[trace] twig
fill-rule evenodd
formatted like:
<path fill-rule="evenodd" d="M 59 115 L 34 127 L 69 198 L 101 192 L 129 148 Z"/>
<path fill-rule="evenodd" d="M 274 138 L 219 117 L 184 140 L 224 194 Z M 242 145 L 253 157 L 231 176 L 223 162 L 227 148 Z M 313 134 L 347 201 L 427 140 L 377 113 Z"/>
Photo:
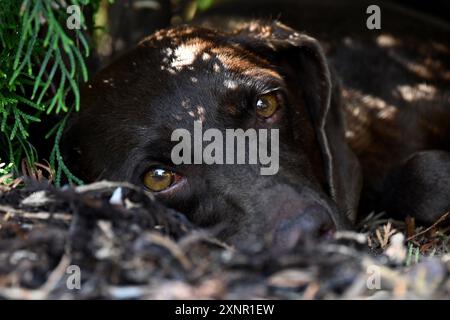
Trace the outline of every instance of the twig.
<path fill-rule="evenodd" d="M 6 288 L 0 288 L 0 296 L 4 297 L 8 299 L 14 299 L 41 300 L 48 299 L 48 297 L 51 292 L 57 285 L 64 275 L 67 268 L 70 264 L 70 257 L 64 254 L 59 263 L 55 269 L 51 273 L 48 277 L 46 282 L 42 286 L 37 289 L 28 289 L 20 287 Z"/>
<path fill-rule="evenodd" d="M 207 231 L 203 230 L 194 230 L 179 240 L 178 244 L 182 250 L 184 250 L 188 248 L 193 244 L 202 241 L 215 245 L 223 249 L 234 252 L 235 248 L 224 242 L 210 235 Z"/>
<path fill-rule="evenodd" d="M 75 191 L 78 193 L 84 193 L 92 191 L 96 191 L 104 189 L 111 189 L 121 187 L 127 188 L 135 191 L 139 191 L 143 190 L 134 185 L 126 182 L 114 182 L 103 180 L 101 181 L 92 183 L 87 185 L 83 185 L 75 187 Z"/>
<path fill-rule="evenodd" d="M 60 213 L 38 212 L 29 212 L 19 209 L 14 208 L 9 206 L 0 205 L 0 211 L 5 213 L 9 213 L 14 215 L 18 215 L 21 217 L 30 219 L 47 220 L 51 218 L 53 218 L 59 220 L 69 221 L 73 218 L 70 214 L 64 213 Z"/>
<path fill-rule="evenodd" d="M 407 241 L 410 241 L 415 238 L 426 233 L 437 226 L 439 224 L 447 219 L 450 215 L 450 211 L 441 216 L 436 222 L 429 227 L 422 231 L 408 238 L 407 237 Z"/>
<path fill-rule="evenodd" d="M 153 232 L 146 235 L 146 239 L 152 243 L 161 246 L 165 248 L 170 252 L 173 257 L 177 259 L 185 270 L 189 270 L 192 266 L 191 263 L 185 254 L 181 249 L 174 241 L 169 238 Z"/>
<path fill-rule="evenodd" d="M 57 286 L 58 282 L 62 279 L 65 274 L 68 267 L 70 265 L 71 259 L 68 254 L 64 254 L 56 268 L 51 272 L 47 279 L 47 281 L 38 289 L 41 290 L 44 294 L 44 296 L 46 299 L 53 289 Z"/>

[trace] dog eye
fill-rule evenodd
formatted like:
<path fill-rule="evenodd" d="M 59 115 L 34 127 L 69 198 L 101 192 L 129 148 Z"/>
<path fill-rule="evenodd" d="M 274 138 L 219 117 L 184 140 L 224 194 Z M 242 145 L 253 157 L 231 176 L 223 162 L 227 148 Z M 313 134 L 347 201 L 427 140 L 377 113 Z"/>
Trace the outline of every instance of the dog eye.
<path fill-rule="evenodd" d="M 259 96 L 257 100 L 256 101 L 256 111 L 258 115 L 264 118 L 268 118 L 272 116 L 279 108 L 279 98 L 277 93 L 275 92 L 271 92 L 266 94 Z"/>
<path fill-rule="evenodd" d="M 169 170 L 158 168 L 153 168 L 146 172 L 143 178 L 143 183 L 150 191 L 154 192 L 158 192 L 163 191 L 171 187 L 177 180 L 177 174 Z"/>

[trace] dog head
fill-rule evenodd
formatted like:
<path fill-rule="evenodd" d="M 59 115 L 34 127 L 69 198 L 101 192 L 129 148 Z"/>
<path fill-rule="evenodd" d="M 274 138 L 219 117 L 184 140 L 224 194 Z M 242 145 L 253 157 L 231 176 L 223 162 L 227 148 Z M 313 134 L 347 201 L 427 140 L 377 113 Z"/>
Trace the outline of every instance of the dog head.
<path fill-rule="evenodd" d="M 231 34 L 197 27 L 182 27 L 160 31 L 145 39 L 134 49 L 98 74 L 82 91 L 82 109 L 73 120 L 66 135 L 66 144 L 72 147 L 69 158 L 78 174 L 87 181 L 101 179 L 130 181 L 147 189 L 166 205 L 183 213 L 199 226 L 220 225 L 221 236 L 237 243 L 272 241 L 283 246 L 290 246 L 303 239 L 347 226 L 357 202 L 357 164 L 345 144 L 338 112 L 330 110 L 330 105 L 339 103 L 322 50 L 315 40 L 277 23 L 266 24 L 254 22 Z M 256 133 L 265 132 L 271 142 L 260 144 L 264 137 L 257 136 L 257 148 L 271 146 L 265 151 L 277 157 L 273 174 L 262 174 L 262 163 L 249 161 L 251 151 L 245 150 L 243 158 L 248 161 L 238 164 L 237 155 L 230 163 L 225 159 L 231 151 L 240 152 L 238 144 L 224 150 L 222 164 L 219 149 L 230 141 L 218 141 L 218 135 L 205 136 L 209 128 L 227 138 L 227 129 L 241 129 L 241 133 L 253 128 Z M 193 147 L 181 150 L 181 156 L 192 161 L 175 163 L 173 156 L 181 137 L 175 134 L 181 130 L 190 134 Z M 206 140 L 220 147 L 210 154 L 219 160 L 213 163 L 186 153 L 198 149 L 205 151 Z M 203 145 L 195 145 L 195 126 L 201 126 Z M 347 197 L 349 190 L 356 197 Z"/>

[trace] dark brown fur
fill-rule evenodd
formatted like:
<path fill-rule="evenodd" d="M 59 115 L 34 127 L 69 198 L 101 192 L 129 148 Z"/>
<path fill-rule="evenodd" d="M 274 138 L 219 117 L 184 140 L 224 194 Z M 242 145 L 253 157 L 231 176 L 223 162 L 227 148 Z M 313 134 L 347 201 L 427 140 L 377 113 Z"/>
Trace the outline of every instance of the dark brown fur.
<path fill-rule="evenodd" d="M 321 45 L 315 40 L 280 23 L 266 23 L 259 21 L 244 25 L 230 32 L 194 27 L 183 27 L 161 31 L 142 41 L 139 46 L 105 69 L 82 90 L 82 112 L 73 120 L 67 135 L 67 144 L 73 146 L 70 155 L 79 175 L 88 180 L 102 179 L 125 180 L 142 185 L 142 175 L 152 163 L 172 167 L 186 177 L 187 185 L 168 195 L 156 195 L 161 202 L 185 214 L 200 226 L 221 225 L 221 236 L 242 243 L 270 241 L 283 246 L 289 246 L 308 236 L 337 228 L 346 228 L 355 221 L 359 203 L 360 211 L 385 210 L 401 215 L 410 214 L 429 224 L 448 208 L 450 203 L 448 154 L 450 137 L 449 94 L 441 86 L 449 81 L 445 73 L 435 72 L 419 67 L 406 58 L 412 51 L 406 46 L 395 47 L 395 36 L 378 36 L 368 41 L 358 37 L 323 41 L 330 60 L 325 59 Z M 192 118 L 202 118 L 205 128 L 280 128 L 280 173 L 273 177 L 260 177 L 253 166 L 185 165 L 176 168 L 171 165 L 170 151 L 174 143 L 170 141 L 170 133 L 177 128 L 192 130 Z M 264 87 L 274 84 L 282 88 L 287 102 L 271 122 L 260 122 L 247 103 Z M 237 90 L 228 90 L 223 84 L 230 79 L 239 83 Z M 189 62 L 179 58 L 183 50 L 187 51 Z M 442 187 L 430 190 L 429 181 Z M 409 95 L 424 94 L 423 100 Z M 423 85 L 423 77 L 428 77 L 427 83 Z"/>

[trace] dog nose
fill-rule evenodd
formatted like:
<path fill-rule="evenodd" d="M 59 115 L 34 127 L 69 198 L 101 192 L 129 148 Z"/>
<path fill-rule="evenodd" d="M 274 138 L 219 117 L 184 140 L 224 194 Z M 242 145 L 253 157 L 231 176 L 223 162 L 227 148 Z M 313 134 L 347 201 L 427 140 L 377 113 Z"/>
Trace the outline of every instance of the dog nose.
<path fill-rule="evenodd" d="M 276 226 L 273 240 L 275 245 L 287 249 L 291 248 L 300 243 L 304 243 L 306 244 L 319 239 L 328 238 L 332 235 L 336 228 L 329 211 L 325 208 L 319 205 L 313 205 L 308 207 L 290 219 L 284 219 Z"/>

